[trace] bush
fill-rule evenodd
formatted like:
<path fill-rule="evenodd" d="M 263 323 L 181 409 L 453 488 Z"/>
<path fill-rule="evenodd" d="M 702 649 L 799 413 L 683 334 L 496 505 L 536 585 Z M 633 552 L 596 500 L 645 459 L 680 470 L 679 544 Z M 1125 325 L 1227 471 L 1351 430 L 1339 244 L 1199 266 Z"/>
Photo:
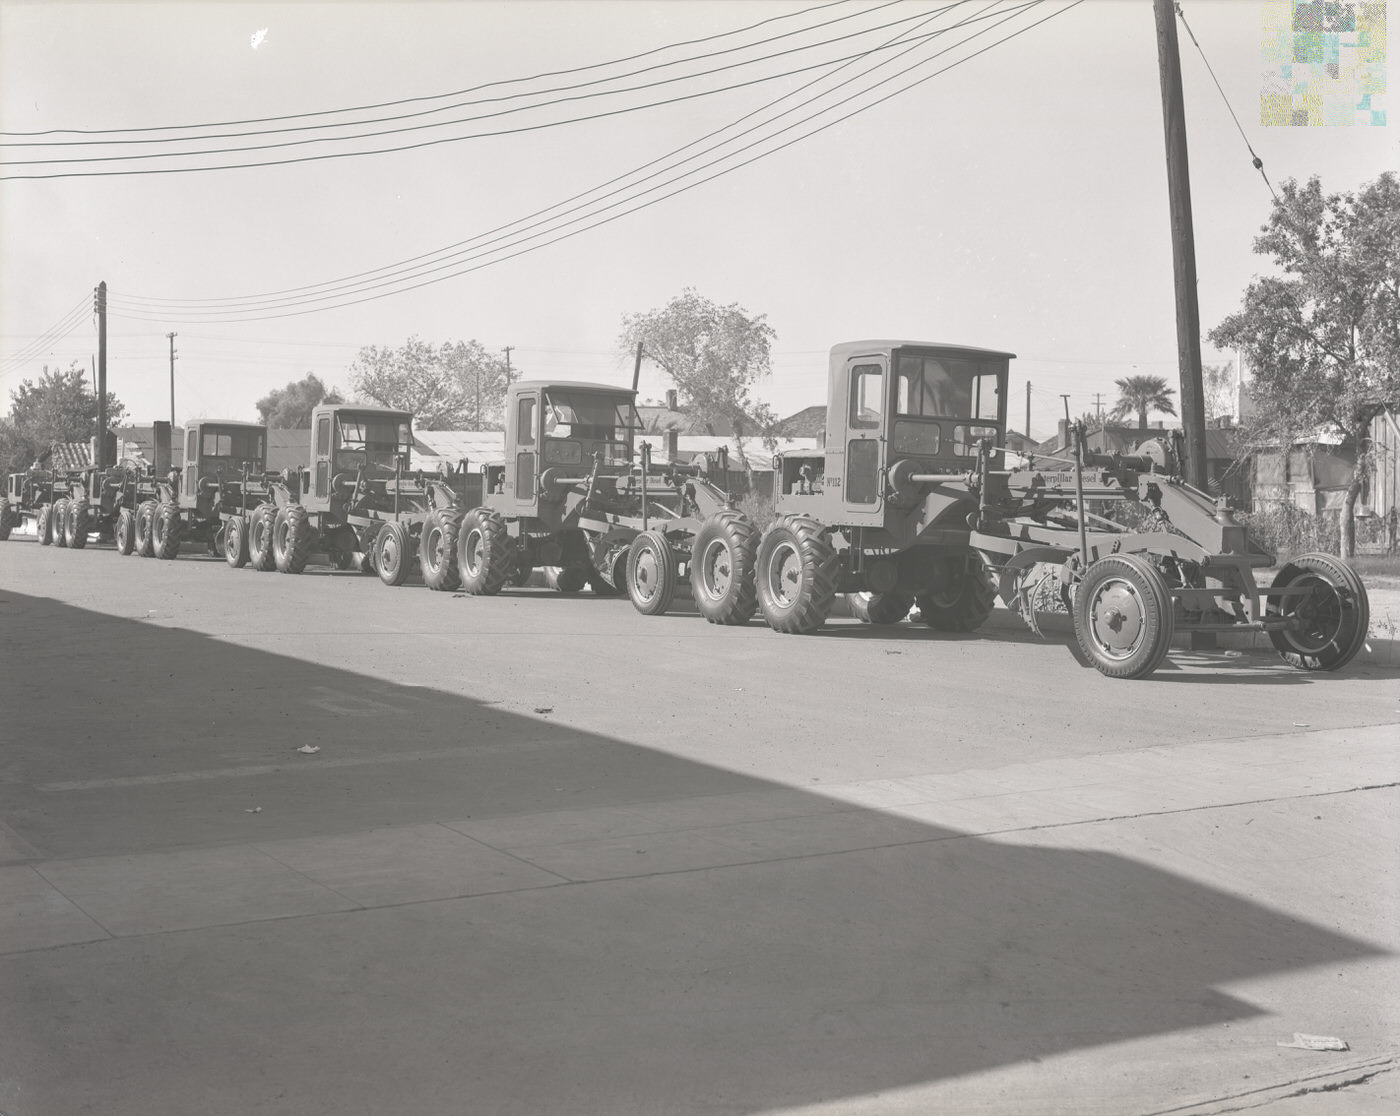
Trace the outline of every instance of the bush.
<path fill-rule="evenodd" d="M 1237 520 L 1247 527 L 1252 543 L 1280 558 L 1312 551 L 1320 551 L 1336 554 L 1340 547 L 1340 531 L 1337 513 L 1313 515 L 1289 503 L 1282 503 L 1261 511 L 1237 514 Z M 1361 521 L 1358 521 L 1358 544 L 1361 540 Z"/>
<path fill-rule="evenodd" d="M 764 531 L 776 516 L 773 497 L 755 491 L 751 491 L 741 495 L 736 504 L 737 509 L 750 519 L 760 531 Z"/>

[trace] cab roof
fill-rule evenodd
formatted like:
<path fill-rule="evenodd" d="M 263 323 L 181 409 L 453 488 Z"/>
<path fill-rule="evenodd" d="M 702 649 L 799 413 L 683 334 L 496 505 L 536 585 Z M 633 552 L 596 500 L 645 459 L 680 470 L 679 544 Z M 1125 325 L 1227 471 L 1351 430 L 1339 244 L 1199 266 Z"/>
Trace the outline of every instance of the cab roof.
<path fill-rule="evenodd" d="M 928 341 L 877 339 L 846 342 L 834 346 L 831 351 L 833 361 L 846 359 L 852 356 L 887 351 L 899 348 L 935 349 L 982 357 L 1005 359 L 1014 359 L 1016 354 L 1004 351 L 987 349 L 968 345 Z"/>
<path fill-rule="evenodd" d="M 637 393 L 629 386 L 580 381 L 554 380 L 529 380 L 513 382 L 509 387 L 512 392 L 524 390 L 572 390 L 620 395 L 635 399 Z"/>
<path fill-rule="evenodd" d="M 266 424 L 257 422 L 250 422 L 238 420 L 208 419 L 196 419 L 187 421 L 186 429 L 207 427 L 212 426 L 232 428 L 251 429 L 266 431 Z"/>

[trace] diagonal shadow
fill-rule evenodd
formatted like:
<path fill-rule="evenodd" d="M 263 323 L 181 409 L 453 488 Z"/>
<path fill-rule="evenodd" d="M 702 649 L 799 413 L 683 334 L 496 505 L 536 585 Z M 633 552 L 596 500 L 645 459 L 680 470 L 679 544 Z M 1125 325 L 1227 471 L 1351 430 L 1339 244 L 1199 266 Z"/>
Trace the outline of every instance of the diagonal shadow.
<path fill-rule="evenodd" d="M 0 1048 L 13 1051 L 5 1076 L 42 1111 L 74 1111 L 97 1098 L 105 1112 L 289 1111 L 744 1112 L 864 1095 L 1102 1044 L 1247 1018 L 1259 1009 L 1221 989 L 1238 981 L 1377 955 L 1377 947 L 1114 853 L 1017 846 L 845 804 L 601 735 L 529 718 L 432 688 L 399 684 L 12 592 L 0 594 L 5 632 L 70 632 L 57 663 L 7 636 L 0 659 L 0 703 L 11 739 L 0 775 L 0 818 L 35 850 L 31 862 L 319 838 L 435 822 L 549 874 L 547 883 L 491 894 L 109 940 L 0 958 Z M 299 741 L 325 745 L 331 763 L 290 755 Z"/>

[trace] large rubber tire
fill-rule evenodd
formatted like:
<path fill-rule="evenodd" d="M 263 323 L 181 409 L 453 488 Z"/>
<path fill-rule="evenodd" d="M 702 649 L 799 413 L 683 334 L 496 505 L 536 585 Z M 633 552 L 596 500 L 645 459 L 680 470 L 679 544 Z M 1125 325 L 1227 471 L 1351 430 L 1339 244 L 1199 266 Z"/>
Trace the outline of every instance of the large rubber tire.
<path fill-rule="evenodd" d="M 768 527 L 759 543 L 756 562 L 756 576 L 759 607 L 772 630 L 790 634 L 807 634 L 818 630 L 825 622 L 834 604 L 839 560 L 834 547 L 825 537 L 820 523 L 807 516 L 781 516 Z"/>
<path fill-rule="evenodd" d="M 8 541 L 16 521 L 16 515 L 13 507 L 5 496 L 0 495 L 0 541 Z"/>
<path fill-rule="evenodd" d="M 154 522 L 157 505 L 155 500 L 146 500 L 137 506 L 135 514 L 135 554 L 147 558 L 154 556 Z"/>
<path fill-rule="evenodd" d="M 271 535 L 274 563 L 278 571 L 287 574 L 300 574 L 308 563 L 314 535 L 306 509 L 302 505 L 290 504 L 278 509 L 273 519 Z"/>
<path fill-rule="evenodd" d="M 162 560 L 173 560 L 179 553 L 183 526 L 178 505 L 168 501 L 162 501 L 158 506 L 154 516 L 152 530 L 152 544 L 154 556 Z"/>
<path fill-rule="evenodd" d="M 516 567 L 516 548 L 510 537 L 504 517 L 492 509 L 480 507 L 467 513 L 460 526 L 458 538 L 458 571 L 462 588 L 470 595 L 495 595 L 511 579 Z"/>
<path fill-rule="evenodd" d="M 248 522 L 244 516 L 232 516 L 224 524 L 224 557 L 229 566 L 236 569 L 245 567 L 249 563 Z"/>
<path fill-rule="evenodd" d="M 568 566 L 562 567 L 548 566 L 543 568 L 547 587 L 562 594 L 570 595 L 578 593 L 588 586 L 590 571 L 578 566 Z"/>
<path fill-rule="evenodd" d="M 52 529 L 53 543 L 57 548 L 67 548 L 66 524 L 68 507 L 70 502 L 68 498 L 59 498 L 53 502 L 52 521 Z"/>
<path fill-rule="evenodd" d="M 50 546 L 53 541 L 52 529 L 53 523 L 53 511 L 52 504 L 46 503 L 39 507 L 36 517 L 36 531 L 40 546 Z"/>
<path fill-rule="evenodd" d="M 1102 674 L 1110 678 L 1137 679 L 1152 673 L 1165 659 L 1174 634 L 1173 602 L 1162 574 L 1149 560 L 1137 554 L 1115 554 L 1091 563 L 1075 593 L 1073 614 L 1074 630 L 1082 652 Z"/>
<path fill-rule="evenodd" d="M 273 547 L 273 527 L 277 510 L 275 504 L 269 502 L 256 507 L 248 518 L 248 532 L 249 562 L 252 568 L 261 572 L 269 572 L 276 568 L 275 554 Z"/>
<path fill-rule="evenodd" d="M 981 627 L 993 611 L 996 594 L 980 557 L 974 553 L 961 556 L 952 556 L 942 559 L 947 565 L 946 574 L 948 581 L 944 590 L 917 595 L 916 600 L 922 621 L 935 630 L 955 632 L 972 632 Z"/>
<path fill-rule="evenodd" d="M 1352 566 L 1342 559 L 1321 553 L 1308 553 L 1294 558 L 1283 567 L 1273 581 L 1273 587 L 1311 585 L 1316 592 L 1312 597 L 1283 601 L 1271 600 L 1265 614 L 1273 616 L 1295 616 L 1305 625 L 1298 630 L 1269 632 L 1271 642 L 1284 660 L 1297 668 L 1312 671 L 1335 671 L 1350 661 L 1363 647 L 1369 627 L 1369 598 L 1363 582 Z"/>
<path fill-rule="evenodd" d="M 846 594 L 847 607 L 853 617 L 863 623 L 878 625 L 892 625 L 900 623 L 907 617 L 914 602 L 913 595 L 895 592 L 880 593 L 868 592 Z"/>
<path fill-rule="evenodd" d="M 512 570 L 506 582 L 512 587 L 519 588 L 526 586 L 534 572 L 534 568 L 523 562 L 518 554 L 517 555 Z"/>
<path fill-rule="evenodd" d="M 423 521 L 419 550 L 419 562 L 424 582 L 430 590 L 451 592 L 460 588 L 461 582 L 458 570 L 457 542 L 463 513 L 455 507 L 431 510 Z"/>
<path fill-rule="evenodd" d="M 658 615 L 667 611 L 673 601 L 679 579 L 678 563 L 665 536 L 656 531 L 648 531 L 635 536 L 629 548 L 626 583 L 629 596 L 636 609 L 645 615 Z"/>
<path fill-rule="evenodd" d="M 70 501 L 65 516 L 65 542 L 69 549 L 83 549 L 87 545 L 90 522 L 90 504 L 87 498 L 83 496 Z"/>
<path fill-rule="evenodd" d="M 132 508 L 121 508 L 118 513 L 114 533 L 114 539 L 118 553 L 124 556 L 128 556 L 132 554 L 135 548 L 136 535 L 135 530 L 135 514 Z"/>
<path fill-rule="evenodd" d="M 386 585 L 393 587 L 400 586 L 406 581 L 412 565 L 411 545 L 407 529 L 401 522 L 391 521 L 385 523 L 381 528 L 375 542 L 375 563 L 380 580 Z"/>
<path fill-rule="evenodd" d="M 752 618 L 759 606 L 755 572 L 758 544 L 758 533 L 752 522 L 739 511 L 726 510 L 714 514 L 702 524 L 693 541 L 690 565 L 692 595 L 698 609 L 708 622 L 719 625 L 743 625 Z"/>

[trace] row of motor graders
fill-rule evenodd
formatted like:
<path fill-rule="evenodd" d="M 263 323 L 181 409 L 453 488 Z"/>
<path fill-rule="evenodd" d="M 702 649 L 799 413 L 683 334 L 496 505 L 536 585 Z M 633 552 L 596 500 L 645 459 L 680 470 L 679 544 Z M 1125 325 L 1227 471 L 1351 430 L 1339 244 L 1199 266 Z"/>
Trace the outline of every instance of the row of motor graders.
<path fill-rule="evenodd" d="M 761 534 L 724 490 L 724 456 L 655 463 L 640 435 L 633 390 L 602 384 L 526 381 L 509 386 L 502 462 L 435 473 L 410 470 L 411 415 L 341 403 L 313 413 L 306 465 L 277 474 L 266 471 L 265 430 L 247 423 L 191 423 L 181 472 L 124 480 L 88 478 L 87 523 L 111 519 L 118 550 L 172 557 L 184 539 L 222 550 L 229 564 L 298 573 L 318 554 L 335 567 L 375 571 L 388 585 L 402 584 L 416 563 L 428 587 L 490 596 L 542 569 L 557 590 L 628 596 L 640 613 L 663 614 L 686 582 L 698 611 L 713 624 L 746 624 L 757 612 L 776 631 L 802 635 L 822 628 L 842 593 L 858 620 L 896 624 L 915 610 L 929 628 L 970 633 L 988 620 L 998 595 L 1033 628 L 1045 602 L 1069 610 L 1080 650 L 1105 676 L 1137 679 L 1160 667 L 1177 632 L 1263 631 L 1286 660 L 1302 669 L 1335 671 L 1359 653 L 1370 622 L 1366 589 L 1350 565 L 1323 553 L 1295 557 L 1263 588 L 1253 574 L 1275 560 L 1252 545 L 1227 504 L 1183 481 L 1175 447 L 1154 439 L 1127 456 L 1090 454 L 1078 428 L 1072 459 L 1008 464 L 1004 445 L 1010 353 L 909 341 L 863 341 L 832 349 L 824 447 L 774 458 L 776 516 Z"/>

